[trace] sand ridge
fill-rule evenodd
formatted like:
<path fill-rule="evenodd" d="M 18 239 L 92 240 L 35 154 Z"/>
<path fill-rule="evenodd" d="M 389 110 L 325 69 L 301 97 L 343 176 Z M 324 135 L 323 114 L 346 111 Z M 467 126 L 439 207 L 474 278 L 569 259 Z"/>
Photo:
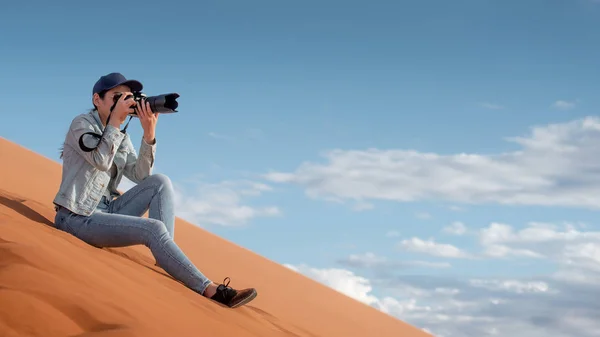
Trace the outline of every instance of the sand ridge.
<path fill-rule="evenodd" d="M 154 264 L 154 259 L 145 246 L 105 249 L 95 248 L 68 234 L 53 228 L 54 212 L 52 200 L 60 182 L 61 164 L 0 137 L 0 259 L 0 337 L 33 336 L 229 336 L 344 337 L 353 336 L 410 337 L 431 336 L 425 332 L 352 299 L 263 257 L 197 227 L 181 219 L 177 218 L 175 240 L 201 271 L 218 283 L 230 276 L 232 286 L 242 288 L 251 286 L 257 288 L 259 296 L 246 307 L 230 309 L 200 296 L 179 283 Z"/>

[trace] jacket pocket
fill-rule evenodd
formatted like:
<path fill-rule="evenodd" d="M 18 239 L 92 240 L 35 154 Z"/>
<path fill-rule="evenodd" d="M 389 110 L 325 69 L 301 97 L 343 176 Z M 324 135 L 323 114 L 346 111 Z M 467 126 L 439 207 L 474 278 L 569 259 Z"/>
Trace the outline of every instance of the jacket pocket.
<path fill-rule="evenodd" d="M 102 175 L 108 176 L 108 174 L 104 172 L 93 169 L 88 172 L 86 172 L 86 176 L 90 176 L 86 180 L 85 184 L 81 191 L 78 197 L 78 205 L 84 208 L 86 212 L 90 212 L 99 201 L 100 196 L 99 187 L 104 183 L 99 180 L 103 180 Z"/>

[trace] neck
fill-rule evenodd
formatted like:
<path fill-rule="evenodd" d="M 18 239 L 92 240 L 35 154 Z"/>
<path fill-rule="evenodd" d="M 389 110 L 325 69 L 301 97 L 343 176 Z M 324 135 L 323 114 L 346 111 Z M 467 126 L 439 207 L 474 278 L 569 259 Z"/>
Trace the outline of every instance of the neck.
<path fill-rule="evenodd" d="M 106 126 L 108 117 L 108 115 L 102 114 L 99 110 L 98 113 L 100 119 L 103 126 Z"/>

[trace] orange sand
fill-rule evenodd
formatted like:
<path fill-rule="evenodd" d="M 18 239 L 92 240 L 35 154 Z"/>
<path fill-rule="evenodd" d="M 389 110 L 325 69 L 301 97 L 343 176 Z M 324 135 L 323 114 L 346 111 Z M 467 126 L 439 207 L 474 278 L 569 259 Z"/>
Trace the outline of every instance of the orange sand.
<path fill-rule="evenodd" d="M 147 247 L 139 246 L 116 249 L 97 249 L 53 227 L 54 212 L 52 200 L 60 182 L 61 172 L 60 164 L 0 137 L 0 337 L 33 336 L 95 336 L 99 337 L 134 336 L 216 336 L 239 337 L 247 336 L 366 337 L 401 337 L 430 336 L 425 332 L 348 297 L 276 263 L 177 218 L 175 240 L 198 267 L 208 276 L 218 282 L 228 275 L 234 287 L 256 287 L 260 295 L 245 307 L 230 310 L 191 291 L 154 265 L 154 260 Z"/>

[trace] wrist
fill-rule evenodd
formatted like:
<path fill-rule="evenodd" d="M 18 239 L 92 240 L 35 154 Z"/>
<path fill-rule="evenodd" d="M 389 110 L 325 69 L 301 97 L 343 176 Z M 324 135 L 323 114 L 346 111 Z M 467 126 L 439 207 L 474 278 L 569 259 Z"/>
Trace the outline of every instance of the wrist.
<path fill-rule="evenodd" d="M 109 125 L 114 127 L 118 129 L 119 127 L 120 129 L 121 121 L 116 118 L 111 118 L 108 124 Z"/>
<path fill-rule="evenodd" d="M 153 145 L 155 141 L 155 138 L 154 134 L 144 134 L 143 138 L 146 143 L 150 145 Z"/>

